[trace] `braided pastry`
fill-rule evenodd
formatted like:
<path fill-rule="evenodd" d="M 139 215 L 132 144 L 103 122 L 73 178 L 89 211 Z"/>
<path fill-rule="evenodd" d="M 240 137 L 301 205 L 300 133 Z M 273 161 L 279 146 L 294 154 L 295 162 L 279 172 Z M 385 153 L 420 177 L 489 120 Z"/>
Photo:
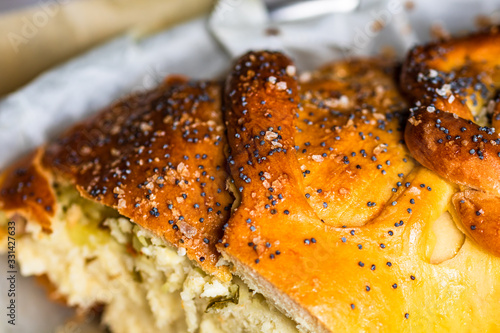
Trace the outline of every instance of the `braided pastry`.
<path fill-rule="evenodd" d="M 492 99 L 491 122 L 486 121 L 480 113 L 486 109 L 488 100 L 495 96 L 496 91 L 500 86 L 500 32 L 497 27 L 491 30 L 446 42 L 415 48 L 410 54 L 403 68 L 402 77 L 403 88 L 413 100 L 418 100 L 420 96 L 424 96 L 408 121 L 405 133 L 405 138 L 410 151 L 417 161 L 446 179 L 461 186 L 461 191 L 453 196 L 454 214 L 463 227 L 464 231 L 482 247 L 500 257 L 500 137 L 495 129 L 499 129 L 500 109 L 498 101 Z M 477 125 L 475 118 L 484 125 L 490 123 L 491 127 Z"/>
<path fill-rule="evenodd" d="M 313 332 L 352 330 L 435 330 L 440 327 L 454 330 L 491 329 L 500 329 L 493 321 L 479 322 L 484 316 L 481 301 L 494 307 L 491 313 L 499 311 L 495 299 L 500 296 L 497 279 L 500 260 L 493 259 L 466 240 L 454 258 L 435 265 L 424 254 L 426 239 L 433 237 L 428 223 L 438 220 L 447 209 L 456 188 L 431 171 L 414 164 L 405 147 L 399 122 L 404 105 L 399 98 L 391 99 L 394 88 L 390 86 L 370 87 L 370 65 L 355 62 L 331 67 L 332 74 L 319 73 L 299 88 L 290 60 L 280 54 L 266 53 L 250 53 L 238 62 L 226 86 L 226 113 L 230 151 L 229 160 L 236 187 L 241 196 L 241 204 L 231 217 L 219 249 L 227 259 L 234 263 L 237 271 L 246 281 L 304 327 Z M 474 282 L 486 273 L 492 280 L 485 290 Z M 358 66 L 364 67 L 365 78 L 355 73 Z M 474 301 L 477 292 L 489 300 Z M 356 83 L 348 82 L 352 75 L 356 75 Z M 370 103 L 358 103 L 369 99 Z"/>
<path fill-rule="evenodd" d="M 0 213 L 22 225 L 24 217 L 29 221 L 21 241 L 23 271 L 28 274 L 46 274 L 71 304 L 86 309 L 95 304 L 105 304 L 103 320 L 115 332 L 162 331 L 286 332 L 300 330 L 315 332 L 356 331 L 499 331 L 500 325 L 495 315 L 500 312 L 500 259 L 483 249 L 498 254 L 495 229 L 499 191 L 496 133 L 485 127 L 478 128 L 472 121 L 494 90 L 488 84 L 499 81 L 484 50 L 471 52 L 472 66 L 462 66 L 466 53 L 454 45 L 473 44 L 472 38 L 412 50 L 403 70 L 402 82 L 411 102 L 421 101 L 404 130 L 408 107 L 395 82 L 394 65 L 376 58 L 337 62 L 312 73 L 297 74 L 294 63 L 280 52 L 250 52 L 237 61 L 224 86 L 214 82 L 192 82 L 175 76 L 153 91 L 123 99 L 13 166 L 0 175 Z M 461 73 L 484 73 L 467 85 L 460 75 L 446 74 L 450 87 L 460 87 L 453 98 L 441 93 L 440 71 L 450 73 L 458 65 Z M 446 135 L 477 135 L 473 156 Z M 463 228 L 470 238 L 455 228 L 452 216 L 477 227 L 478 234 Z M 498 35 L 495 31 L 477 36 L 477 45 L 486 45 Z M 462 104 L 463 96 L 471 96 L 476 83 L 486 92 Z M 454 54 L 454 61 L 443 61 L 435 54 Z M 83 282 L 67 278 L 68 270 L 72 277 L 84 276 Z M 480 216 L 476 215 L 476 204 L 484 208 Z M 266 303 L 274 304 L 288 319 Z M 262 293 L 267 302 L 250 291 Z"/>
<path fill-rule="evenodd" d="M 221 281 L 231 279 L 226 266 L 216 267 L 219 256 L 215 249 L 216 242 L 222 235 L 222 227 L 228 216 L 232 201 L 231 195 L 225 189 L 226 180 L 223 129 L 220 111 L 219 85 L 211 83 L 189 83 L 184 78 L 172 77 L 156 90 L 126 99 L 109 108 L 92 119 L 75 127 L 30 160 L 21 161 L 6 173 L 3 192 L 0 197 L 5 210 L 17 210 L 26 204 L 39 210 L 32 217 L 39 219 L 45 229 L 50 230 L 49 215 L 57 209 L 52 194 L 49 202 L 38 205 L 33 201 L 45 195 L 27 195 L 31 190 L 21 186 L 22 191 L 11 191 L 19 188 L 18 184 L 26 183 L 26 177 L 17 176 L 26 163 L 38 171 L 46 168 L 76 185 L 82 196 L 114 208 L 121 214 L 152 230 L 173 244 L 184 244 L 189 258 L 195 261 L 208 272 L 217 274 Z M 35 184 L 38 191 L 50 184 L 46 181 L 42 184 Z M 189 149 L 177 148 L 188 145 Z M 53 192 L 50 188 L 44 191 Z M 39 208 L 46 206 L 47 210 Z"/>

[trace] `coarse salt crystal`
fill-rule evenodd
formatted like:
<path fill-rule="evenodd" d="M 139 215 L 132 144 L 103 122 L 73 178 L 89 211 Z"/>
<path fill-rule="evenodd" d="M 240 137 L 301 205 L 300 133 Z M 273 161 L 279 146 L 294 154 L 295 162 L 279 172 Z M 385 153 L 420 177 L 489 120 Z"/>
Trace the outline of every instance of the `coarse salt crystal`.
<path fill-rule="evenodd" d="M 347 96 L 343 95 L 342 95 L 339 100 L 339 102 L 342 106 L 347 107 L 349 102 L 349 100 Z"/>
<path fill-rule="evenodd" d="M 280 143 L 276 141 L 271 141 L 272 146 L 275 147 L 280 147 L 280 149 L 283 145 Z"/>
<path fill-rule="evenodd" d="M 274 132 L 270 131 L 266 131 L 265 138 L 268 140 L 272 140 L 277 138 L 278 136 L 278 134 Z"/>
<path fill-rule="evenodd" d="M 276 85 L 278 90 L 286 90 L 287 88 L 287 83 L 283 81 L 279 82 Z"/>
<path fill-rule="evenodd" d="M 119 199 L 118 203 L 117 208 L 120 209 L 126 208 L 126 200 L 122 199 Z"/>
<path fill-rule="evenodd" d="M 320 155 L 312 155 L 312 159 L 316 162 L 323 162 L 324 158 Z"/>
<path fill-rule="evenodd" d="M 438 72 L 436 70 L 432 69 L 429 70 L 429 74 L 428 76 L 432 78 L 435 77 L 439 76 L 438 75 Z"/>
<path fill-rule="evenodd" d="M 309 82 L 312 78 L 312 76 L 310 72 L 305 72 L 301 74 L 299 78 L 299 81 L 304 83 Z"/>

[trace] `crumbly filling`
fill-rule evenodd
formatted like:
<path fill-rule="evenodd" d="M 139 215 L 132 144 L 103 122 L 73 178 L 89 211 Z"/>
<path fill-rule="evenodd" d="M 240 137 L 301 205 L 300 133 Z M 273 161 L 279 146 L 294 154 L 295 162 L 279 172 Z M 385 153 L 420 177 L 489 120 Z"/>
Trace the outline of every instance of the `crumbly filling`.
<path fill-rule="evenodd" d="M 70 186 L 56 186 L 59 208 L 52 222 L 53 233 L 49 234 L 43 232 L 38 224 L 27 222 L 24 228 L 24 235 L 18 238 L 17 253 L 22 275 L 46 275 L 70 306 L 88 309 L 97 304 L 105 304 L 102 322 L 116 332 L 297 332 L 296 324 L 268 304 L 262 296 L 253 292 L 239 279 L 226 283 L 206 274 L 187 258 L 183 249 L 173 249 L 158 237 L 108 208 L 84 199 Z M 9 217 L 0 211 L 0 225 L 5 226 Z"/>

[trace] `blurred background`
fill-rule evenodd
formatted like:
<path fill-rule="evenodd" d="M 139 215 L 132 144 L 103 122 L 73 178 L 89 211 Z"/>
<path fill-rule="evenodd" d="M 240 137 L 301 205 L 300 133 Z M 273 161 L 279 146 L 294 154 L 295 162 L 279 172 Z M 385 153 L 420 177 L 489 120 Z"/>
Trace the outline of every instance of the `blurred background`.
<path fill-rule="evenodd" d="M 37 1 L 35 0 L 3 0 L 0 4 L 0 12 L 11 11 L 9 10 L 17 9 L 31 5 L 33 5 L 37 3 Z"/>
<path fill-rule="evenodd" d="M 126 32 L 138 38 L 148 35 L 209 12 L 213 5 L 212 0 L 16 0 L 0 0 L 0 52 L 3 56 L 0 60 L 0 97 L 20 87 L 45 70 L 101 43 Z"/>
<path fill-rule="evenodd" d="M 285 50 L 300 61 L 299 65 L 309 69 L 322 60 L 338 58 L 333 49 L 338 51 L 365 55 L 383 51 L 378 45 L 387 45 L 386 54 L 400 55 L 417 42 L 446 37 L 450 34 L 500 22 L 499 1 L 454 0 L 439 2 L 431 0 L 211 0 L 0 0 L 0 93 L 0 97 L 18 89 L 46 70 L 109 40 L 125 35 L 131 36 L 135 40 L 141 40 L 179 24 L 211 13 L 208 26 L 210 33 L 230 56 L 235 56 L 251 48 L 268 48 Z M 304 56 L 304 50 L 308 53 L 309 61 Z"/>

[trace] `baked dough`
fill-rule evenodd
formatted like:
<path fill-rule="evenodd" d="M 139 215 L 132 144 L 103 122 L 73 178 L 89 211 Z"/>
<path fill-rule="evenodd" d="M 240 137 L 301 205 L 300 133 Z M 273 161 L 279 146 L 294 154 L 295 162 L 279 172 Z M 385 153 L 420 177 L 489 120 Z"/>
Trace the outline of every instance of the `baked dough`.
<path fill-rule="evenodd" d="M 226 86 L 226 115 L 231 153 L 230 160 L 236 186 L 241 194 L 241 204 L 232 215 L 219 249 L 228 260 L 234 263 L 237 273 L 251 286 L 310 332 L 359 331 L 495 331 L 500 329 L 499 323 L 494 317 L 500 310 L 497 300 L 500 295 L 500 261 L 466 238 L 458 251 L 438 264 L 432 263 L 426 254 L 429 238 L 445 236 L 431 233 L 430 226 L 450 209 L 450 200 L 458 188 L 435 173 L 415 163 L 404 145 L 402 127 L 397 123 L 403 109 L 384 104 L 384 91 L 394 91 L 392 86 L 371 89 L 369 80 L 358 80 L 355 90 L 368 96 L 380 91 L 380 98 L 366 105 L 356 103 L 356 98 L 343 98 L 342 92 L 327 87 L 342 86 L 346 79 L 341 76 L 328 78 L 336 83 L 326 83 L 323 77 L 313 78 L 300 89 L 290 60 L 281 54 L 264 52 L 248 54 L 237 62 Z M 332 204 L 349 213 L 345 217 L 336 213 L 337 207 L 329 211 Z M 322 206 L 313 205 L 311 198 L 323 202 Z M 323 99 L 314 98 L 315 91 L 321 92 Z M 361 201 L 366 208 L 353 210 Z M 308 184 L 310 175 L 317 179 Z M 308 142 L 301 141 L 300 137 L 308 137 Z"/>
<path fill-rule="evenodd" d="M 148 267 L 155 294 L 119 293 L 125 300 L 109 302 L 116 315 L 125 304 L 142 304 L 165 292 L 162 286 L 165 272 L 176 268 L 159 264 L 161 256 L 178 257 L 165 249 L 165 243 L 183 252 L 206 273 L 179 264 L 179 270 L 189 273 L 190 293 L 169 294 L 172 299 L 182 299 L 190 323 L 196 322 L 196 307 L 191 300 L 201 294 L 205 283 L 224 291 L 213 300 L 222 330 L 249 330 L 278 331 L 291 327 L 286 320 L 251 297 L 247 285 L 295 321 L 301 330 L 315 332 L 358 331 L 500 331 L 497 315 L 500 311 L 500 260 L 498 256 L 498 159 L 492 157 L 499 150 L 493 142 L 499 135 L 471 122 L 480 110 L 468 99 L 465 105 L 442 96 L 440 87 L 422 84 L 419 66 L 428 67 L 427 77 L 435 77 L 433 70 L 447 72 L 473 58 L 473 70 L 496 83 L 497 73 L 481 60 L 486 52 L 437 52 L 458 59 L 432 63 L 424 59 L 433 52 L 476 41 L 497 49 L 495 30 L 476 36 L 412 50 L 403 70 L 402 84 L 409 101 L 420 104 L 408 121 L 408 104 L 398 90 L 394 65 L 379 59 L 361 59 L 338 62 L 311 73 L 298 74 L 293 62 L 280 52 L 250 52 L 237 61 L 225 84 L 189 81 L 179 77 L 170 77 L 157 89 L 122 100 L 6 170 L 0 177 L 0 209 L 10 217 L 25 216 L 31 222 L 38 222 L 45 234 L 61 233 L 59 193 L 58 184 L 70 183 L 80 195 L 95 207 L 108 206 L 121 214 L 107 218 L 98 235 L 111 234 L 122 243 L 120 258 Z M 445 149 L 434 140 L 458 133 L 463 128 L 488 140 L 481 149 L 483 161 L 452 144 Z M 238 286 L 250 301 L 237 306 L 238 296 L 223 294 L 229 286 Z M 230 314 L 246 312 L 243 304 L 252 304 L 252 320 L 230 321 Z M 144 325 L 151 331 L 175 321 L 163 315 Z M 116 331 L 133 331 L 136 326 L 124 325 L 125 319 L 106 319 Z M 34 234 L 28 243 L 35 249 L 38 242 L 54 245 L 48 237 Z M 123 279 L 135 290 L 130 276 L 106 275 L 104 284 Z M 127 313 L 126 319 L 140 322 L 144 308 L 137 308 L 137 313 Z M 146 234 L 138 250 L 126 242 Z M 116 246 L 100 245 L 108 257 Z M 246 284 L 230 281 L 232 273 L 240 276 Z M 480 102 L 485 104 L 494 91 L 489 89 Z M 469 97 L 474 87 L 465 86 L 462 93 Z M 189 323 L 188 330 L 193 333 L 200 327 Z M 477 216 L 475 204 L 486 208 Z M 111 264 L 97 256 L 97 263 Z M 267 328 L 256 327 L 263 319 Z M 457 73 L 473 71 L 468 66 Z"/>
<path fill-rule="evenodd" d="M 411 52 L 404 66 L 402 74 L 403 87 L 415 101 L 422 92 L 425 97 L 413 112 L 413 116 L 409 118 L 405 136 L 408 147 L 415 159 L 448 180 L 461 186 L 461 192 L 453 196 L 454 214 L 465 232 L 482 247 L 500 257 L 500 217 L 499 213 L 500 199 L 500 139 L 498 133 L 499 104 L 495 97 L 496 91 L 500 86 L 500 31 L 495 27 L 487 31 L 449 41 L 416 48 Z M 493 105 L 488 116 L 488 103 Z"/>
<path fill-rule="evenodd" d="M 223 282 L 231 279 L 227 266 L 216 266 L 220 256 L 214 246 L 222 236 L 222 227 L 228 218 L 233 198 L 226 188 L 227 173 L 224 152 L 226 141 L 220 108 L 220 87 L 217 83 L 190 82 L 180 77 L 170 77 L 163 85 L 153 91 L 126 98 L 84 123 L 78 125 L 66 133 L 58 140 L 39 151 L 35 158 L 23 161 L 6 172 L 0 195 L 0 208 L 11 212 L 34 211 L 29 216 L 37 220 L 50 231 L 50 214 L 57 209 L 53 196 L 30 194 L 32 186 L 38 192 L 52 193 L 50 182 L 54 175 L 74 184 L 82 196 L 114 208 L 123 215 L 168 241 L 172 245 L 186 249 L 188 257 L 196 262 L 207 272 L 216 274 Z M 25 168 L 38 173 L 26 176 Z M 25 181 L 28 176 L 35 177 L 35 183 Z"/>

